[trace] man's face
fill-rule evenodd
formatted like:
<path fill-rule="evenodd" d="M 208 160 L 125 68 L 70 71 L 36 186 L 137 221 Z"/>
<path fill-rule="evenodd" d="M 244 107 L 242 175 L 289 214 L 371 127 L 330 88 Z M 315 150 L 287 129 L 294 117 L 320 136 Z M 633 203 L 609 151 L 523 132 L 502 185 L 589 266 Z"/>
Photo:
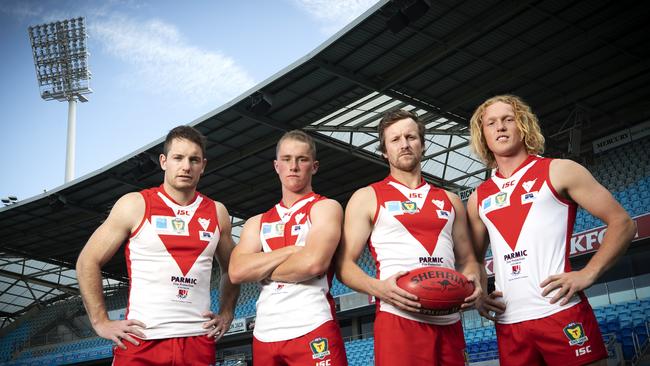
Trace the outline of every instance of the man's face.
<path fill-rule="evenodd" d="M 276 160 L 274 160 L 274 166 L 277 173 L 283 186 L 293 192 L 298 192 L 311 185 L 312 176 L 315 174 L 318 168 L 318 162 L 313 158 L 308 144 L 294 139 L 289 138 L 282 141 L 278 149 Z"/>
<path fill-rule="evenodd" d="M 388 161 L 390 166 L 399 170 L 411 172 L 417 168 L 421 161 L 423 153 L 423 147 L 419 136 L 418 127 L 415 121 L 409 117 L 395 122 L 384 130 L 385 151 L 383 155 Z"/>
<path fill-rule="evenodd" d="M 172 141 L 167 155 L 160 154 L 160 163 L 162 168 L 165 172 L 165 182 L 175 189 L 180 190 L 195 189 L 198 183 L 200 177 L 204 170 L 206 163 L 206 159 L 204 159 L 200 146 L 195 143 L 185 139 L 176 138 Z"/>
<path fill-rule="evenodd" d="M 489 150 L 493 152 L 495 156 L 511 156 L 519 153 L 523 146 L 523 137 L 517 126 L 514 111 L 510 104 L 498 101 L 492 104 L 486 108 L 482 118 L 482 124 L 483 134 Z"/>

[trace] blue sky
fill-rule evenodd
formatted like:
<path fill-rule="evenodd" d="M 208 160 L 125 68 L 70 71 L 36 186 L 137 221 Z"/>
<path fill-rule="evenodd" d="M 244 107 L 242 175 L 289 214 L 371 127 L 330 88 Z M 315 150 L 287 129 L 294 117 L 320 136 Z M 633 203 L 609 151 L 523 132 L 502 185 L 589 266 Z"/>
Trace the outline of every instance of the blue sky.
<path fill-rule="evenodd" d="M 0 197 L 15 195 L 22 200 L 63 185 L 64 178 L 68 103 L 40 99 L 27 30 L 28 26 L 80 16 L 85 16 L 88 30 L 89 65 L 92 73 L 90 101 L 77 106 L 76 178 L 88 174 L 163 136 L 174 126 L 188 123 L 222 105 L 307 54 L 373 5 L 377 0 L 253 0 L 137 1 L 133 0 L 113 1 L 4 1 L 0 2 L 0 76 L 4 86 L 0 91 L 2 139 L 0 154 L 5 160 L 0 181 Z"/>

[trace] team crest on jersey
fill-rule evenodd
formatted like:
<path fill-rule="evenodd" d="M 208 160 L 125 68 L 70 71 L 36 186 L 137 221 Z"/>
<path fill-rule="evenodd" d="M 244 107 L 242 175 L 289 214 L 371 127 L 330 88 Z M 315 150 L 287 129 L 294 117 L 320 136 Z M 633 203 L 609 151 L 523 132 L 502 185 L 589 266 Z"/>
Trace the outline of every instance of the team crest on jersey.
<path fill-rule="evenodd" d="M 210 223 L 210 219 L 198 218 L 198 221 L 201 226 L 203 229 L 204 230 L 208 230 L 208 227 Z"/>
<path fill-rule="evenodd" d="M 436 210 L 438 218 L 443 219 L 449 219 L 450 215 L 450 212 L 445 210 Z"/>
<path fill-rule="evenodd" d="M 584 343 L 588 341 L 588 337 L 585 334 L 584 329 L 581 323 L 573 322 L 565 326 L 563 330 L 565 334 L 569 340 L 569 344 L 572 346 L 578 345 L 579 346 L 583 345 Z"/>
<path fill-rule="evenodd" d="M 301 220 L 304 218 L 305 214 L 303 213 L 297 213 L 295 216 L 295 220 L 296 224 L 300 224 Z"/>
<path fill-rule="evenodd" d="M 179 299 L 183 299 L 187 298 L 189 291 L 190 290 L 184 289 L 178 289 L 178 293 L 177 296 Z"/>
<path fill-rule="evenodd" d="M 322 359 L 331 354 L 328 348 L 328 342 L 327 338 L 322 338 L 318 337 L 320 338 L 316 338 L 310 342 L 310 346 L 312 353 L 312 359 Z"/>
<path fill-rule="evenodd" d="M 444 201 L 440 200 L 432 199 L 432 203 L 440 210 L 442 210 L 444 207 Z"/>
<path fill-rule="evenodd" d="M 522 187 L 524 188 L 526 192 L 530 192 L 530 191 L 535 183 L 536 181 L 536 179 L 535 179 L 531 181 L 527 181 L 522 183 Z"/>
<path fill-rule="evenodd" d="M 175 218 L 171 220 L 172 227 L 175 232 L 180 233 L 184 232 L 185 230 L 185 225 L 186 225 L 184 220 L 179 218 Z"/>
<path fill-rule="evenodd" d="M 496 205 L 501 207 L 506 205 L 508 200 L 508 196 L 507 192 L 501 192 L 497 194 L 494 196 L 495 202 Z"/>
<path fill-rule="evenodd" d="M 528 192 L 521 195 L 521 203 L 524 204 L 530 203 L 534 201 L 537 197 L 537 193 L 536 191 L 534 192 Z"/>
<path fill-rule="evenodd" d="M 418 212 L 418 208 L 415 202 L 411 201 L 403 201 L 405 202 L 401 202 L 401 204 L 403 212 L 410 214 L 414 214 Z"/>

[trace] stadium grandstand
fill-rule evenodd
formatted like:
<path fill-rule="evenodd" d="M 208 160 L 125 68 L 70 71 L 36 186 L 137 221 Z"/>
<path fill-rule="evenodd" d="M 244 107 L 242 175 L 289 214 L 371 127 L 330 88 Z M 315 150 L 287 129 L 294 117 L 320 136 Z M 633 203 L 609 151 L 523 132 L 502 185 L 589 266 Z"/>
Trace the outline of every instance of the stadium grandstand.
<path fill-rule="evenodd" d="M 382 112 L 396 107 L 415 111 L 425 120 L 427 146 L 423 163 L 425 180 L 466 196 L 491 173 L 470 151 L 468 121 L 475 107 L 487 97 L 505 92 L 522 96 L 538 115 L 546 138 L 547 156 L 574 159 L 587 167 L 615 196 L 637 223 L 638 233 L 626 255 L 585 293 L 593 306 L 609 352 L 609 364 L 650 364 L 648 333 L 650 324 L 650 132 L 650 8 L 644 2 L 592 1 L 467 1 L 383 0 L 315 50 L 232 101 L 193 121 L 182 121 L 199 129 L 208 139 L 207 153 L 208 165 L 197 189 L 227 206 L 237 228 L 252 215 L 269 209 L 279 197 L 279 184 L 272 166 L 276 141 L 283 132 L 300 127 L 316 139 L 321 167 L 314 179 L 315 190 L 344 204 L 356 189 L 383 178 L 389 170 L 377 151 L 376 127 Z M 0 209 L 0 365 L 110 365 L 113 344 L 93 334 L 80 298 L 74 268 L 78 254 L 95 228 L 104 220 L 116 199 L 126 193 L 157 185 L 163 180 L 156 158 L 162 151 L 162 138 L 109 165 L 48 192 Z M 349 289 L 336 280 L 332 288 L 350 365 L 373 366 L 373 299 Z M 258 289 L 254 284 L 243 285 L 232 327 L 217 346 L 218 365 L 251 365 L 251 343 Z M 494 325 L 473 310 L 462 313 L 469 363 L 476 365 L 497 365 L 498 355 Z M 599 246 L 606 227 L 585 211 L 578 212 L 571 245 L 571 266 L 581 269 Z M 124 318 L 128 287 L 124 257 L 122 252 L 104 267 L 104 286 L 110 318 Z M 371 275 L 376 272 L 374 260 L 367 249 L 360 259 L 360 266 Z M 213 274 L 212 311 L 218 310 L 218 269 Z"/>

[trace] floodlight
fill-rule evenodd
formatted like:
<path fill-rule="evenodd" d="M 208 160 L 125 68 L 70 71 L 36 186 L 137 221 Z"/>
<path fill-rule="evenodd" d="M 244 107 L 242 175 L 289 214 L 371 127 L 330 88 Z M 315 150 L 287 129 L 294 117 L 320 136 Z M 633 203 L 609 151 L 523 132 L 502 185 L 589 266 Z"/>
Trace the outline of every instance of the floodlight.
<path fill-rule="evenodd" d="M 86 102 L 87 98 L 83 95 L 92 93 L 90 86 L 91 73 L 88 68 L 88 55 L 86 41 L 87 36 L 84 17 L 79 17 L 29 27 L 28 31 L 31 43 L 38 84 L 41 96 L 45 100 L 69 101 L 65 182 L 72 180 L 74 176 L 74 166 L 76 123 L 76 101 Z"/>

